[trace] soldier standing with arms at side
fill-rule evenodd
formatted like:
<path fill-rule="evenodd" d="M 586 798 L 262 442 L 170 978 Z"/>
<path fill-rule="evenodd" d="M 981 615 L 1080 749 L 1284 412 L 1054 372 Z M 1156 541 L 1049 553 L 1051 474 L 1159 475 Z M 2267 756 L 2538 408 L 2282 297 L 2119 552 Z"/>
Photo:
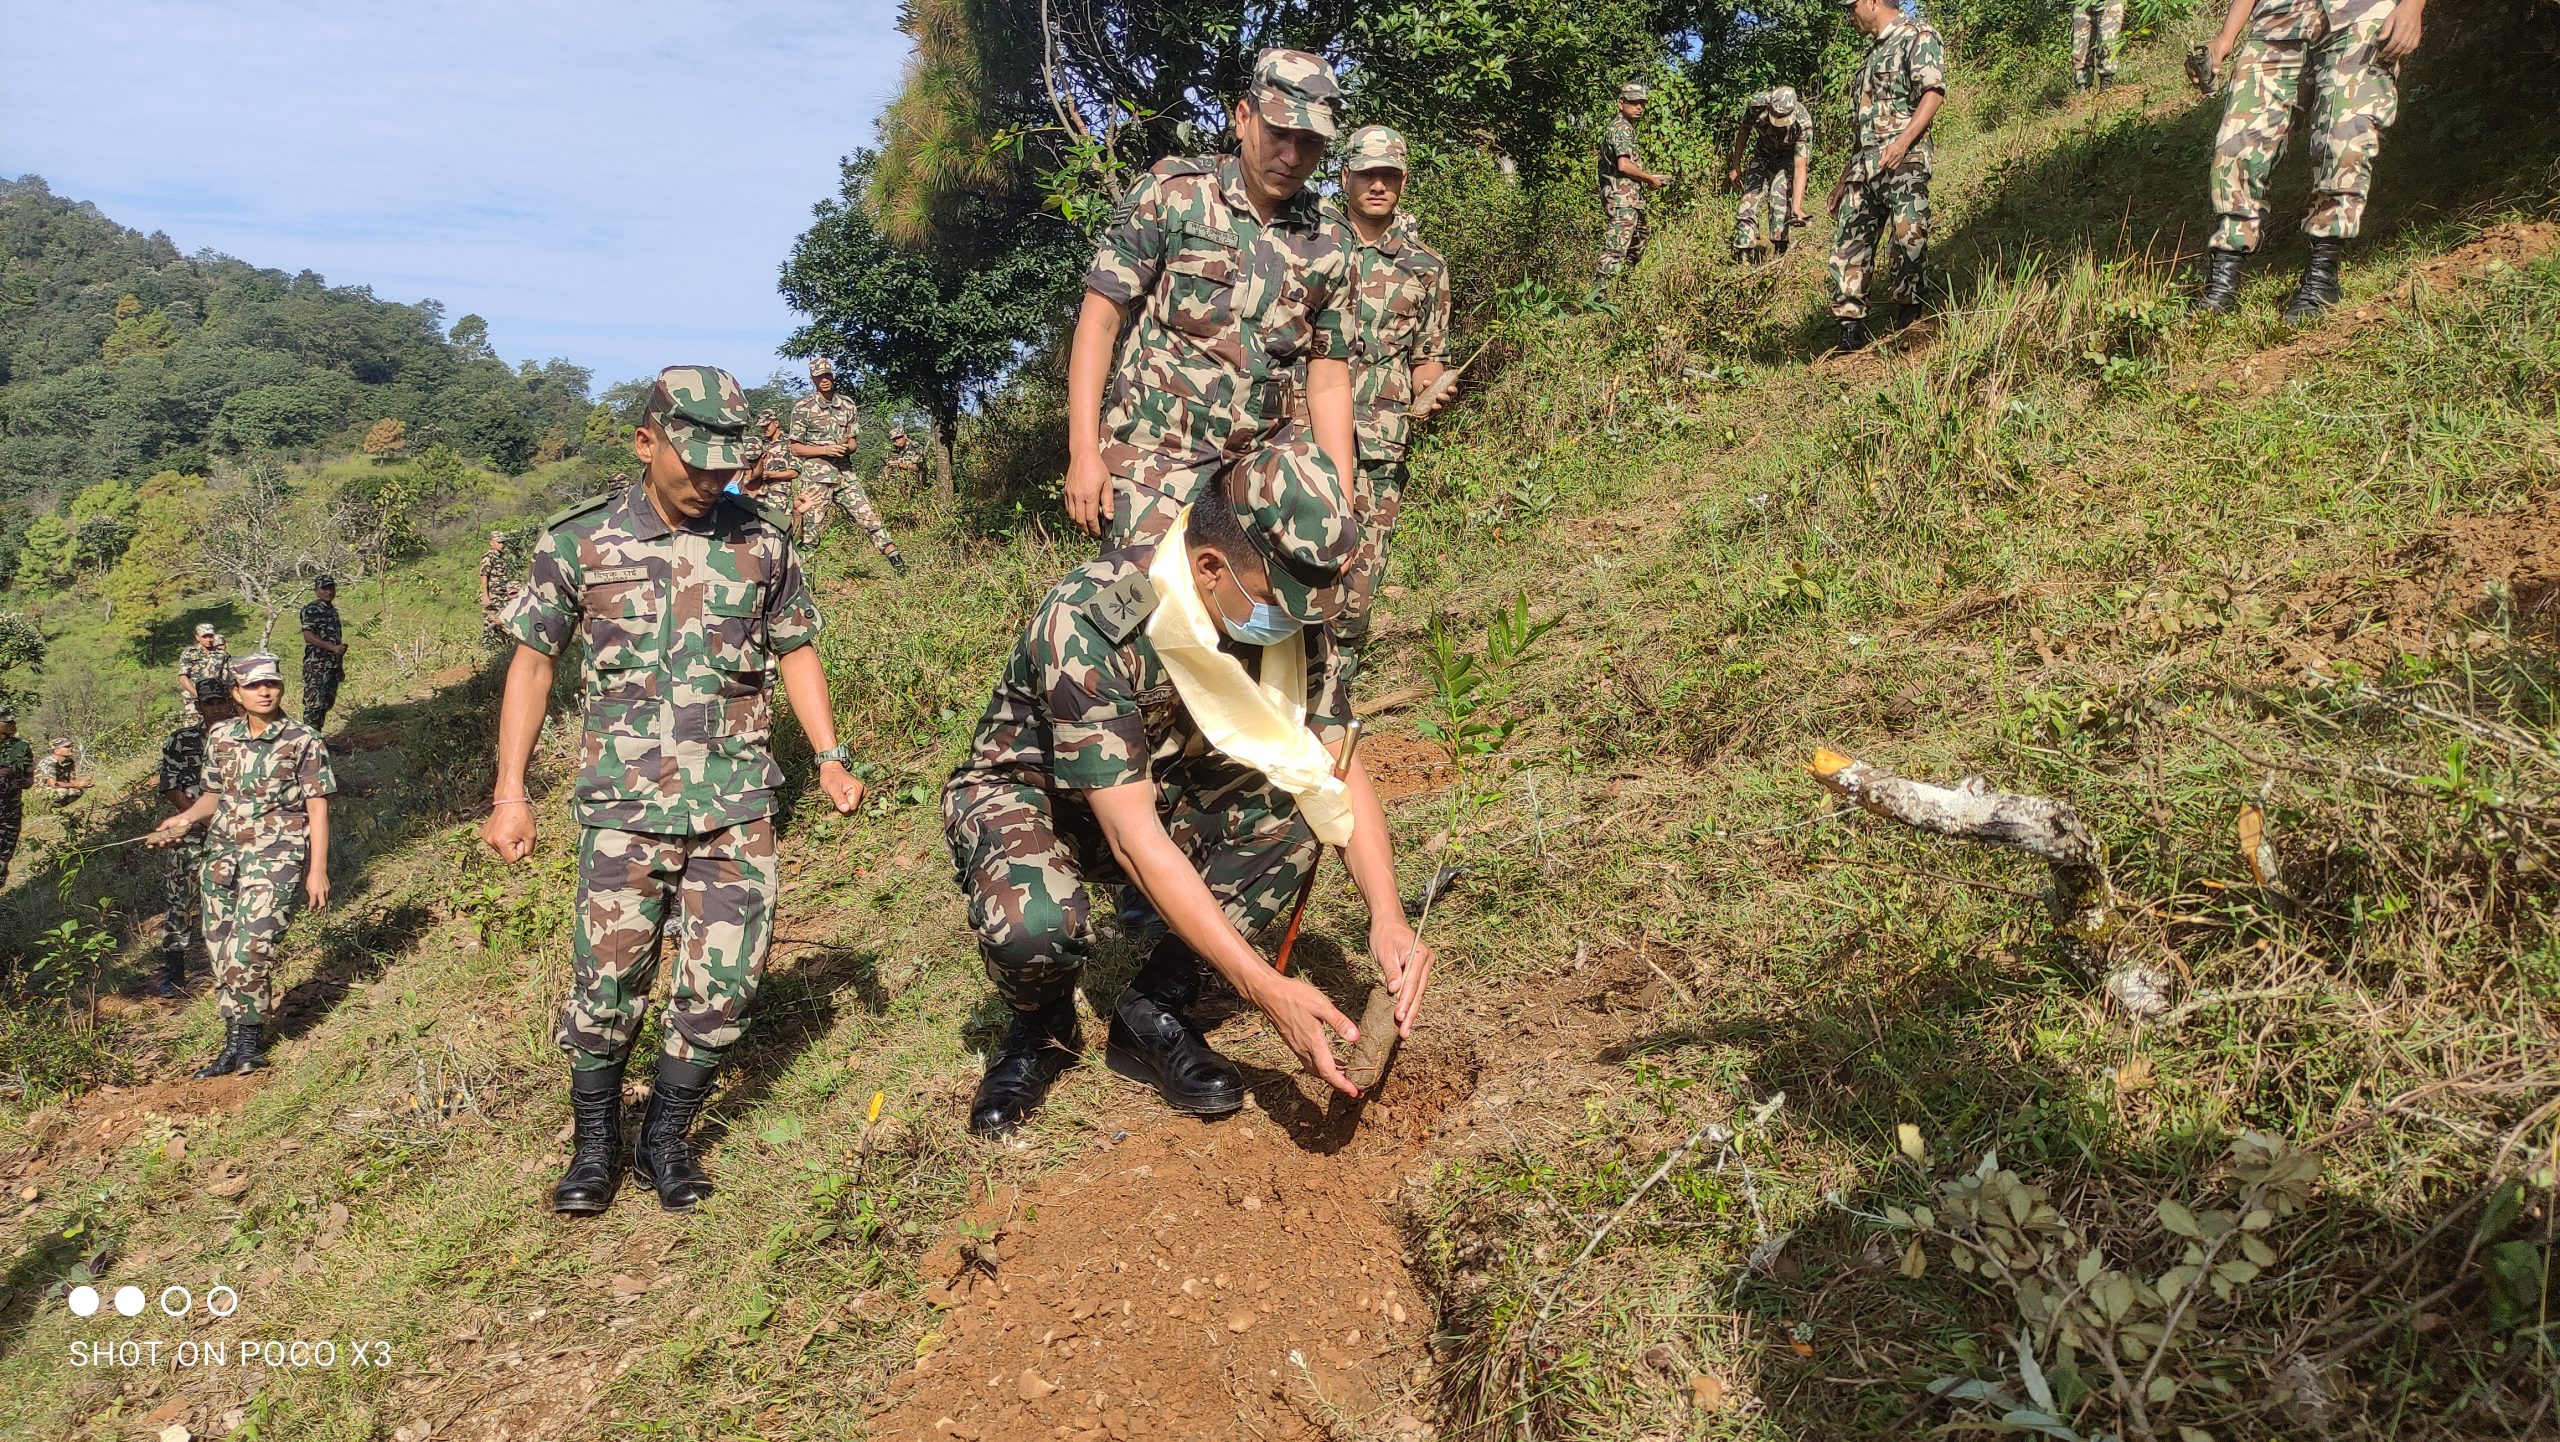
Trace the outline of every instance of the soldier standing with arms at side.
<path fill-rule="evenodd" d="M 895 572 L 903 574 L 908 566 L 851 467 L 859 427 L 855 401 L 838 389 L 832 361 L 822 355 L 808 361 L 814 390 L 792 403 L 787 447 L 801 473 L 804 493 L 814 490 L 814 518 L 803 534 L 812 545 L 824 535 L 832 508 L 841 507 L 868 535 Z"/>
<path fill-rule="evenodd" d="M 1069 573 L 1037 607 L 942 798 L 947 838 L 988 977 L 1014 1014 L 972 1101 L 970 1131 L 998 1137 L 1019 1127 L 1082 1048 L 1074 994 L 1092 943 L 1090 884 L 1129 881 L 1169 928 L 1111 1010 L 1106 1058 L 1115 1074 L 1153 1087 L 1175 1111 L 1214 1116 L 1238 1109 L 1246 1094 L 1239 1070 L 1211 1047 L 1187 1014 L 1213 969 L 1262 1014 L 1307 1069 L 1350 1096 L 1325 1032 L 1357 1040 L 1357 1029 L 1307 980 L 1278 974 L 1250 941 L 1284 912 L 1322 842 L 1340 845 L 1371 916 L 1370 949 L 1394 995 L 1399 1034 L 1411 1034 L 1432 959 L 1403 917 L 1385 819 L 1357 756 L 1344 779 L 1332 772 L 1349 714 L 1346 695 L 1330 680 L 1328 620 L 1354 540 L 1324 481 L 1306 474 L 1310 451 L 1265 448 L 1178 511 L 1162 537 L 1108 552 Z"/>
<path fill-rule="evenodd" d="M 504 611 L 518 589 L 509 572 L 505 555 L 506 534 L 502 529 L 489 532 L 488 545 L 479 567 L 480 609 L 484 622 L 484 637 L 492 645 L 508 644 L 511 640 L 502 625 Z"/>
<path fill-rule="evenodd" d="M 2075 88 L 2084 90 L 2113 83 L 2116 77 L 2116 63 L 2125 10 L 2124 0 L 2071 0 L 2074 78 Z"/>
<path fill-rule="evenodd" d="M 0 886 L 5 886 L 9 869 L 22 834 L 24 794 L 34 780 L 35 760 L 30 744 L 17 734 L 17 721 L 13 712 L 0 710 Z"/>
<path fill-rule="evenodd" d="M 1231 110 L 1237 154 L 1160 160 L 1122 199 L 1089 267 L 1069 364 L 1066 508 L 1073 524 L 1111 549 L 1155 540 L 1225 465 L 1277 443 L 1308 453 L 1296 472 L 1332 491 L 1328 504 L 1343 507 L 1356 454 L 1347 354 L 1349 266 L 1340 236 L 1306 186 L 1337 130 L 1335 77 L 1323 61 L 1302 51 L 1268 50 L 1258 56 L 1251 85 Z M 1273 436 L 1303 412 L 1305 424 L 1282 441 Z M 1308 368 L 1303 397 L 1291 374 L 1302 360 Z M 1134 311 L 1134 331 L 1125 347 L 1119 340 Z"/>
<path fill-rule="evenodd" d="M 2208 277 L 2197 308 L 2218 315 L 2235 308 L 2242 258 L 2260 244 L 2269 179 L 2291 136 L 2295 111 L 2307 94 L 2312 201 L 2302 226 L 2312 245 L 2308 264 L 2283 317 L 2292 325 L 2306 324 L 2341 298 L 2339 270 L 2345 244 L 2359 233 L 2382 133 L 2395 121 L 2398 109 L 2397 65 L 2420 44 L 2425 0 L 2232 0 L 2221 30 L 2207 48 L 2207 70 L 2216 75 L 2237 44 L 2239 53 L 2212 161 L 2209 192 L 2218 221 L 2208 249 Z"/>
<path fill-rule="evenodd" d="M 323 575 L 314 580 L 314 599 L 301 608 L 299 620 L 305 647 L 302 664 L 304 724 L 315 733 L 325 733 L 325 723 L 343 679 L 345 651 L 342 622 L 334 602 L 337 588 L 333 577 Z"/>
<path fill-rule="evenodd" d="M 1897 327 L 1919 319 L 1929 224 L 1930 147 L 1926 135 L 1944 99 L 1943 45 L 1935 29 L 1903 14 L 1895 0 L 1845 0 L 1855 26 L 1873 39 L 1852 86 L 1855 153 L 1832 192 L 1829 209 L 1839 222 L 1830 267 L 1840 350 L 1853 352 L 1867 344 L 1865 291 L 1881 245 L 1890 238 Z"/>
<path fill-rule="evenodd" d="M 235 669 L 242 716 L 207 731 L 203 789 L 191 805 L 150 832 L 147 844 L 155 848 L 179 845 L 196 825 L 208 823 L 199 875 L 206 941 L 226 1033 L 223 1049 L 194 1075 L 203 1079 L 261 1068 L 263 1022 L 273 1006 L 273 957 L 289 922 L 297 878 L 312 910 L 324 909 L 329 898 L 329 798 L 336 789 L 325 746 L 316 731 L 284 716 L 280 662 L 261 652 L 241 658 Z"/>
<path fill-rule="evenodd" d="M 194 833 L 168 847 L 163 864 L 164 929 L 160 944 L 161 974 L 150 984 L 153 996 L 176 997 L 183 985 L 189 944 L 201 935 L 203 914 L 200 871 L 206 857 L 201 838 Z M 208 733 L 240 714 L 225 683 L 205 682 L 193 697 L 200 718 L 173 731 L 165 740 L 155 787 L 173 815 L 184 813 L 203 795 Z"/>
<path fill-rule="evenodd" d="M 519 643 L 506 680 L 498 731 L 495 796 L 482 836 L 505 862 L 522 861 L 536 841 L 526 775 L 563 647 L 582 640 L 588 667 L 581 765 L 573 794 L 580 831 L 573 988 L 555 1036 L 570 1060 L 575 1153 L 550 1198 L 556 1212 L 593 1214 L 608 1208 L 621 1180 L 621 1079 L 648 1005 L 671 906 L 681 918 L 666 1032 L 633 1166 L 667 1210 L 687 1210 L 714 1192 L 689 1135 L 723 1057 L 740 1038 L 767 954 L 777 887 L 776 791 L 784 778 L 769 749 L 775 675 L 818 760 L 818 782 L 839 814 L 853 814 L 864 795 L 836 738 L 826 680 L 813 643 L 822 624 L 785 526 L 726 488 L 742 466 L 748 406 L 734 378 L 715 367 L 679 366 L 660 371 L 632 445 L 642 467 L 640 482 L 565 510 L 548 521 L 525 586 L 505 622 Z"/>
<path fill-rule="evenodd" d="M 1358 461 L 1351 507 L 1359 546 L 1347 573 L 1344 609 L 1332 624 L 1343 692 L 1347 696 L 1368 638 L 1376 593 L 1383 584 L 1406 477 L 1405 458 L 1414 428 L 1432 412 L 1412 413 L 1412 400 L 1446 371 L 1450 316 L 1450 279 L 1444 259 L 1421 240 L 1411 216 L 1398 210 L 1408 171 L 1407 146 L 1401 134 L 1382 125 L 1355 130 L 1343 146 L 1341 220 L 1349 232 L 1353 279 L 1351 365 Z"/>
<path fill-rule="evenodd" d="M 1645 211 L 1647 188 L 1658 189 L 1668 183 L 1668 175 L 1650 171 L 1640 164 L 1635 126 L 1646 114 L 1648 91 L 1642 83 L 1628 82 L 1620 88 L 1617 114 L 1605 127 L 1599 147 L 1598 171 L 1606 225 L 1597 273 L 1604 283 L 1641 263 L 1648 235 Z"/>
<path fill-rule="evenodd" d="M 1762 211 L 1767 210 L 1772 218 L 1772 258 L 1786 254 L 1794 227 L 1808 221 L 1804 209 L 1813 133 L 1813 120 L 1792 87 L 1782 86 L 1757 94 L 1747 101 L 1728 167 L 1728 182 L 1741 190 L 1732 247 L 1737 261 L 1745 261 L 1758 243 Z"/>
<path fill-rule="evenodd" d="M 178 662 L 179 692 L 184 723 L 192 725 L 201 721 L 195 701 L 199 691 L 209 683 L 218 685 L 227 697 L 230 683 L 230 659 L 223 638 L 211 623 L 199 623 L 195 628 L 193 642 L 183 650 Z"/>

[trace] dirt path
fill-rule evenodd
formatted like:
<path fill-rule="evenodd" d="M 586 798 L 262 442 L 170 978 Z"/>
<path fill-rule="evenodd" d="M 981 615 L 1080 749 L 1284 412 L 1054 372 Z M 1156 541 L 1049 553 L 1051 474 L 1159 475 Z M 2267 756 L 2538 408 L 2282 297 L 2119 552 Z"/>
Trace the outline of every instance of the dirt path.
<path fill-rule="evenodd" d="M 926 1276 L 950 1279 L 930 1295 L 944 1312 L 914 1370 L 885 1390 L 870 1433 L 883 1442 L 946 1438 L 1319 1439 L 1347 1425 L 1364 1437 L 1427 1438 L 1430 1314 L 1410 1270 L 1398 1203 L 1445 1112 L 1473 1093 L 1477 1065 L 1462 1045 L 1418 1040 L 1358 1121 L 1328 1113 L 1296 1079 L 1265 1073 L 1240 1114 L 1208 1123 L 1168 1114 L 1149 1093 L 1127 1086 L 1101 1115 L 1107 1137 L 1082 1158 L 1028 1186 L 990 1196 L 925 1266 Z M 992 1232 L 993 1266 L 968 1256 Z"/>

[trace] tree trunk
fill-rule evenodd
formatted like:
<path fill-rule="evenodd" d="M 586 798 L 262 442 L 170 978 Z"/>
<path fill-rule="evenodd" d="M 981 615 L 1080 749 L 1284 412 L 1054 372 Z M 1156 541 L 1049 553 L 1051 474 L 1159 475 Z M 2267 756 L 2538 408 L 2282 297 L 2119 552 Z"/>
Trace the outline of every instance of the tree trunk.
<path fill-rule="evenodd" d="M 947 516 L 956 501 L 956 483 L 954 473 L 954 451 L 959 408 L 954 401 L 941 401 L 933 407 L 933 443 L 929 459 L 932 475 L 934 500 L 939 511 Z"/>

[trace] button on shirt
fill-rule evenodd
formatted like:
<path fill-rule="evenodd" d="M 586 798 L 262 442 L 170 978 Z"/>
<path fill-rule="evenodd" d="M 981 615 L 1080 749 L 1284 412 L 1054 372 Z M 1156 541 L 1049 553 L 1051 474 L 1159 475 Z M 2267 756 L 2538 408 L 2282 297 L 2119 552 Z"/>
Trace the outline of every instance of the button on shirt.
<path fill-rule="evenodd" d="M 555 517 L 540 542 L 525 584 L 501 624 L 517 641 L 556 657 L 574 636 L 587 648 L 583 743 L 573 811 L 582 825 L 674 835 L 697 834 L 773 814 L 781 772 L 769 753 L 774 659 L 811 642 L 823 625 L 788 537 L 751 502 L 726 494 L 703 519 L 685 528 L 670 527 L 636 481 L 622 492 Z"/>

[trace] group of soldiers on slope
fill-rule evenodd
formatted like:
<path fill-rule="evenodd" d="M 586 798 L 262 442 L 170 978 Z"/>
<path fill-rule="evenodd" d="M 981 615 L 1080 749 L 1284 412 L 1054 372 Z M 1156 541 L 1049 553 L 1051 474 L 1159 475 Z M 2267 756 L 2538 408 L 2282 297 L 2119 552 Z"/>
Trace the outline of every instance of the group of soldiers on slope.
<path fill-rule="evenodd" d="M 1103 548 L 1036 604 L 942 799 L 946 838 L 986 972 L 1011 1016 L 971 1104 L 970 1129 L 996 1137 L 1018 1128 L 1083 1049 L 1075 991 L 1094 940 L 1094 887 L 1128 888 L 1122 923 L 1148 954 L 1108 1014 L 1107 1063 L 1185 1112 L 1217 1115 L 1243 1104 L 1243 1080 L 1190 1017 L 1215 978 L 1255 1005 L 1310 1070 L 1350 1094 L 1330 1041 L 1359 1030 L 1318 989 L 1267 964 L 1250 939 L 1279 915 L 1325 844 L 1338 845 L 1371 916 L 1369 944 L 1410 1032 L 1432 960 L 1404 918 L 1383 810 L 1346 738 L 1350 689 L 1388 555 L 1411 437 L 1447 364 L 1449 277 L 1399 205 L 1407 163 L 1403 138 L 1379 126 L 1341 135 L 1335 75 L 1313 55 L 1268 51 L 1232 111 L 1235 153 L 1167 159 L 1135 183 L 1097 244 L 1069 356 L 1068 512 Z M 682 365 L 659 373 L 634 440 L 638 479 L 550 518 L 501 621 L 514 646 L 501 705 L 487 844 L 513 862 L 536 845 L 527 770 L 561 652 L 575 640 L 586 654 L 572 982 L 554 1033 L 568 1060 L 574 1151 L 548 1202 L 572 1215 L 607 1209 L 624 1177 L 623 1083 L 666 947 L 674 950 L 663 1037 L 628 1168 L 671 1209 L 711 1195 L 691 1126 L 743 1030 L 773 932 L 779 771 L 770 749 L 775 680 L 815 752 L 818 786 L 838 813 L 853 814 L 865 795 L 836 732 L 816 640 L 823 625 L 790 531 L 797 510 L 737 494 L 782 444 L 793 467 L 842 460 L 852 418 L 813 418 L 781 439 L 724 370 Z M 1337 148 L 1343 195 L 1329 206 L 1307 184 Z"/>
<path fill-rule="evenodd" d="M 2243 258 L 2260 245 L 2269 179 L 2290 138 L 2297 110 L 2307 108 L 2313 196 L 2304 223 L 2312 251 L 2284 317 L 2305 324 L 2339 300 L 2342 251 L 2359 230 L 2382 133 L 2397 117 L 2397 64 L 2419 45 L 2425 0 L 2231 0 L 2222 27 L 2194 64 L 2203 84 L 2236 56 L 2208 176 L 2215 221 L 2198 309 L 2219 315 L 2235 308 Z M 1888 251 L 1897 327 L 1919 319 L 1929 230 L 1930 129 L 1945 95 L 1943 44 L 1933 27 L 1892 0 L 1841 0 L 1869 44 L 1850 89 L 1854 151 L 1828 201 L 1838 226 L 1828 268 L 1841 350 L 1858 350 L 1868 342 L 1866 291 L 1881 249 Z M 1779 86 L 1747 100 L 1726 178 L 1742 192 L 1732 244 L 1737 259 L 1749 259 L 1766 236 L 1770 256 L 1785 253 L 1793 225 L 1801 224 L 1813 122 L 1792 87 Z M 1648 89 L 1629 82 L 1599 145 L 1600 187 L 1606 221 L 1598 269 L 1603 283 L 1637 264 L 1644 249 L 1646 193 L 1670 178 L 1641 164 L 1636 125 L 1644 118 Z M 2086 89 L 2113 81 L 2124 0 L 2072 0 L 2074 86 Z"/>

